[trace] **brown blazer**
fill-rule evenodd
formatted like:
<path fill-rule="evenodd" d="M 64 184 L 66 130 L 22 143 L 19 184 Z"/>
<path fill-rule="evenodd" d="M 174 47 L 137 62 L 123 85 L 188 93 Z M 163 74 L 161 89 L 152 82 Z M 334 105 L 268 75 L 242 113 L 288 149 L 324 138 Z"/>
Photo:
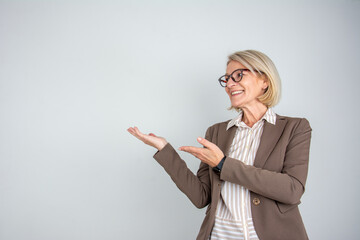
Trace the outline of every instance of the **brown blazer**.
<path fill-rule="evenodd" d="M 299 211 L 298 206 L 301 197 L 304 192 L 304 188 L 307 176 L 311 133 L 311 128 L 308 121 L 304 118 L 292 118 L 277 115 L 276 125 L 274 125 L 265 121 L 260 143 L 253 166 L 246 165 L 240 161 L 229 157 L 226 158 L 220 175 L 216 174 L 207 164 L 201 163 L 196 175 L 192 173 L 171 145 L 167 144 L 162 150 L 157 152 L 154 157 L 170 176 L 181 191 L 185 193 L 196 207 L 202 208 L 208 205 L 205 218 L 201 226 L 197 240 L 207 240 L 211 233 L 215 220 L 215 214 L 220 195 L 222 181 L 227 181 L 239 184 L 249 189 L 251 193 L 251 210 L 256 233 L 261 240 L 271 240 L 275 239 L 282 240 L 299 240 L 308 239 Z M 218 146 L 226 155 L 236 132 L 236 125 L 227 130 L 227 122 L 218 123 L 208 128 L 205 138 Z"/>

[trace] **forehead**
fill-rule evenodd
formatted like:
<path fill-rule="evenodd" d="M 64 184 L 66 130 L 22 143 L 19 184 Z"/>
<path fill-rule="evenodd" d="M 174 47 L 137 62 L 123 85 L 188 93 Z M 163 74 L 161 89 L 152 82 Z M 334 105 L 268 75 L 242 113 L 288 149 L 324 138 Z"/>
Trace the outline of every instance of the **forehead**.
<path fill-rule="evenodd" d="M 226 70 L 226 74 L 230 74 L 235 70 L 240 68 L 244 69 L 242 68 L 245 68 L 242 64 L 236 61 L 230 61 L 228 65 L 227 66 Z"/>

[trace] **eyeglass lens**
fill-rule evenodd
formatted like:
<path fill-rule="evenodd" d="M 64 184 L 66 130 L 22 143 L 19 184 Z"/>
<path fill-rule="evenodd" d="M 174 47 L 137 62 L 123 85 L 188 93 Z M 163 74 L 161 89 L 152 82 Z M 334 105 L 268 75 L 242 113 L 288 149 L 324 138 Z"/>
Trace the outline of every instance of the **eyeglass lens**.
<path fill-rule="evenodd" d="M 241 81 L 241 80 L 243 76 L 243 70 L 241 69 L 239 69 L 235 71 L 229 76 L 227 75 L 221 77 L 220 80 L 220 82 L 221 86 L 225 87 L 231 76 L 233 81 L 237 82 Z"/>

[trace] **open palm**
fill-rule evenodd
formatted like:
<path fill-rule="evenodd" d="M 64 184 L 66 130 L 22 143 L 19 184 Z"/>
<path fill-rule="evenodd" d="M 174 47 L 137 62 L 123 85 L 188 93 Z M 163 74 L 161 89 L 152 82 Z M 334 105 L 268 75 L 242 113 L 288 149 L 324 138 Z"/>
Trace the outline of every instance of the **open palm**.
<path fill-rule="evenodd" d="M 152 133 L 148 134 L 145 134 L 139 131 L 140 130 L 136 127 L 131 127 L 127 129 L 127 131 L 140 140 L 146 144 L 156 148 L 160 151 L 167 143 L 166 139 L 162 137 L 156 136 L 156 135 Z"/>

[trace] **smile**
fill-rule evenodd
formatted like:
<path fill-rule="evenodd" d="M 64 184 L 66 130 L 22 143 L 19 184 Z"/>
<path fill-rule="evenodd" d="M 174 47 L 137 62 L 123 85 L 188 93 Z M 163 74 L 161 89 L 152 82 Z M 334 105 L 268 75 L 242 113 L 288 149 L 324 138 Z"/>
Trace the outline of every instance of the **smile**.
<path fill-rule="evenodd" d="M 245 91 L 242 90 L 241 91 L 237 91 L 231 92 L 232 97 L 233 96 L 236 95 L 241 94 Z"/>

